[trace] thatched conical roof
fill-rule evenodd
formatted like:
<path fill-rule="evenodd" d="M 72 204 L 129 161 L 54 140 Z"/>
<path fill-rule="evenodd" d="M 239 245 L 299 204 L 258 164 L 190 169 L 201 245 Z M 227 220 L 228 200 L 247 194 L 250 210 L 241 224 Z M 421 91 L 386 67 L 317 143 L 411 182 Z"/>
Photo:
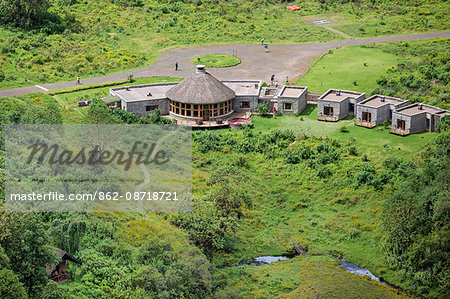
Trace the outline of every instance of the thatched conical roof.
<path fill-rule="evenodd" d="M 166 92 L 166 96 L 171 100 L 178 102 L 192 104 L 214 104 L 224 102 L 235 98 L 235 92 L 210 74 L 205 70 L 205 66 L 199 65 L 195 73 L 194 73 L 178 84 Z"/>

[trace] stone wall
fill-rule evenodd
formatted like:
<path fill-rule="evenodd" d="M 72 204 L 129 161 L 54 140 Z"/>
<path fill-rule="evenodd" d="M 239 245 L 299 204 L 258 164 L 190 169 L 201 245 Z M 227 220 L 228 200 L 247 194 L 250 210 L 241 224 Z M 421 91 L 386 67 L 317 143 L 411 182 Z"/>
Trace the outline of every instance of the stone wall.
<path fill-rule="evenodd" d="M 247 112 L 251 111 L 252 112 L 256 112 L 257 110 L 258 100 L 258 96 L 236 96 L 232 104 L 233 110 L 237 112 Z M 250 108 L 240 108 L 240 101 L 249 101 L 250 103 Z"/>
<path fill-rule="evenodd" d="M 409 131 L 411 134 L 414 133 L 420 132 L 426 130 L 426 114 L 425 112 L 418 114 L 410 116 L 408 115 L 398 114 L 400 113 L 393 112 L 392 117 L 392 129 L 398 129 L 397 126 L 397 119 L 401 119 L 405 121 L 405 131 Z"/>
<path fill-rule="evenodd" d="M 161 99 L 157 100 L 145 100 L 133 102 L 124 103 L 123 99 L 121 103 L 122 105 L 122 109 L 126 110 L 128 112 L 133 112 L 138 116 L 140 117 L 145 116 L 151 113 L 153 111 L 146 111 L 146 106 L 151 105 L 158 105 L 158 109 L 160 110 L 162 115 L 168 115 L 169 113 L 169 100 L 167 99 Z"/>
<path fill-rule="evenodd" d="M 321 93 L 308 92 L 307 95 L 307 102 L 309 102 L 317 104 L 318 98 L 323 94 Z"/>
<path fill-rule="evenodd" d="M 362 114 L 363 112 L 367 112 L 371 113 L 371 123 L 376 123 L 378 126 L 386 121 L 389 121 L 389 117 L 390 105 L 384 105 L 378 108 L 370 107 L 362 105 L 357 105 L 356 108 L 356 121 L 358 122 L 362 122 Z"/>
<path fill-rule="evenodd" d="M 333 107 L 333 113 L 332 117 L 337 117 L 335 118 L 341 119 L 347 116 L 348 114 L 349 99 L 348 98 L 339 102 L 322 100 L 318 100 L 318 105 L 317 103 L 318 109 L 318 117 L 326 115 L 324 113 L 324 107 Z"/>
<path fill-rule="evenodd" d="M 282 114 L 291 115 L 297 115 L 301 113 L 304 109 L 306 107 L 307 101 L 307 96 L 305 91 L 299 98 L 288 98 L 278 97 L 278 109 Z M 283 103 L 292 103 L 292 110 L 284 110 L 283 107 Z"/>

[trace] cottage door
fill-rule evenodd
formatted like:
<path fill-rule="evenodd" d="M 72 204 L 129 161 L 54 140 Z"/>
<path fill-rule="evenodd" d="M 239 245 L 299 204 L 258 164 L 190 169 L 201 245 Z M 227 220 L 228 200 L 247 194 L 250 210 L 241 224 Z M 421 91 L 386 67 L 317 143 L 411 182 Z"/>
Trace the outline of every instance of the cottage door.
<path fill-rule="evenodd" d="M 400 119 L 398 119 L 397 122 L 397 128 L 403 130 L 405 130 L 405 121 Z"/>

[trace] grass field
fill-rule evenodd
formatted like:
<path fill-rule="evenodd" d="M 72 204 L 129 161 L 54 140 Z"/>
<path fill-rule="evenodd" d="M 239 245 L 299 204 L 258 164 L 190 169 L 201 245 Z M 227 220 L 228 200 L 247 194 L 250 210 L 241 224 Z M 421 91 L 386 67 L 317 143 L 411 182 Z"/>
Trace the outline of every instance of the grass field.
<path fill-rule="evenodd" d="M 204 65 L 208 67 L 225 67 L 232 66 L 236 65 L 240 63 L 240 59 L 234 56 L 222 54 L 207 54 L 199 56 L 198 56 L 193 59 L 192 62 L 197 65 Z"/>
<path fill-rule="evenodd" d="M 406 60 L 403 57 L 387 53 L 374 47 L 366 46 L 351 46 L 329 51 L 326 55 L 315 64 L 309 72 L 296 83 L 297 85 L 308 86 L 308 90 L 314 92 L 324 92 L 330 88 L 334 88 L 346 90 L 353 90 L 363 92 L 370 94 L 377 86 L 376 80 L 380 77 L 387 74 L 387 68 L 398 64 Z"/>

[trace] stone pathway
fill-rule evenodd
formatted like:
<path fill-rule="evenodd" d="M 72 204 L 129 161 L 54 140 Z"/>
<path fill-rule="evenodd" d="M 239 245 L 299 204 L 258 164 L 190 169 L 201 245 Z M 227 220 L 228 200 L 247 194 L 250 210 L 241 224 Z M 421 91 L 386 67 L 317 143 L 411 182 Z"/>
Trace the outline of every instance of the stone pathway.
<path fill-rule="evenodd" d="M 311 61 L 323 52 L 340 47 L 375 43 L 414 40 L 432 38 L 450 37 L 450 31 L 444 32 L 428 33 L 359 39 L 318 43 L 288 44 L 279 44 L 269 45 L 269 53 L 266 53 L 264 47 L 259 44 L 247 44 L 213 45 L 177 48 L 168 50 L 159 55 L 154 63 L 146 67 L 127 72 L 86 79 L 81 78 L 82 84 L 100 83 L 110 81 L 126 79 L 129 73 L 133 73 L 135 77 L 167 76 L 178 77 L 185 77 L 194 72 L 195 67 L 191 61 L 193 57 L 204 54 L 213 53 L 233 54 L 233 51 L 237 51 L 237 56 L 242 59 L 242 63 L 234 67 L 229 68 L 207 69 L 211 74 L 222 80 L 239 79 L 257 79 L 269 82 L 272 74 L 276 76 L 275 81 L 285 82 L 287 77 L 292 83 L 308 71 Z M 17 95 L 41 91 L 45 88 L 50 90 L 58 88 L 76 86 L 75 81 L 39 85 L 0 91 L 0 97 Z M 175 62 L 179 63 L 179 70 L 175 72 Z"/>

